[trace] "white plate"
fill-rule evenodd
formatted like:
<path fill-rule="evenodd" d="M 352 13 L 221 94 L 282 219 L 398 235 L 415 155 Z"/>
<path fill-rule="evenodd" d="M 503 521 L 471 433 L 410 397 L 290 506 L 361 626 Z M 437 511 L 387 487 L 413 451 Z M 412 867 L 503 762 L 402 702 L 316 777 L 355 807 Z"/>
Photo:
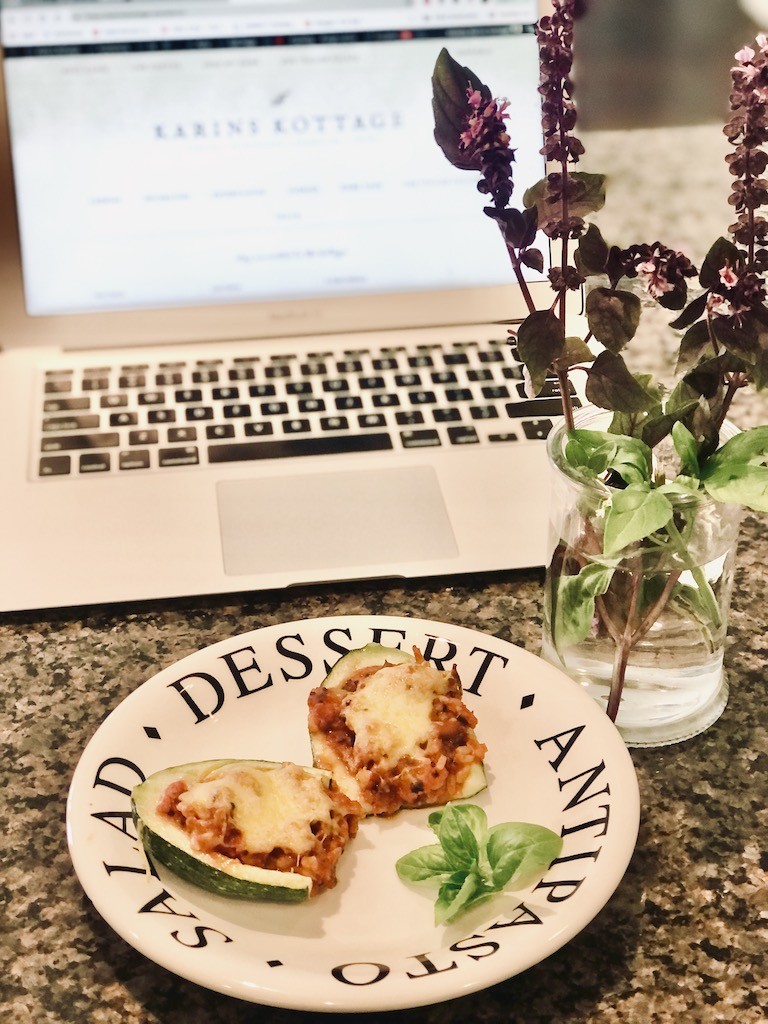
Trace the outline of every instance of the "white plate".
<path fill-rule="evenodd" d="M 243 1000 L 302 1010 L 367 1011 L 413 1007 L 465 995 L 508 978 L 543 960 L 577 934 L 606 903 L 624 874 L 635 845 L 639 821 L 639 794 L 633 764 L 617 731 L 596 704 L 568 677 L 528 652 L 489 635 L 438 622 L 383 616 L 319 618 L 267 627 L 222 641 L 168 667 L 142 685 L 108 716 L 86 747 L 72 780 L 67 809 L 68 840 L 75 871 L 94 906 L 115 931 L 147 957 L 184 978 Z M 130 818 L 130 789 L 148 774 L 175 764 L 224 756 L 312 763 L 306 726 L 308 693 L 343 652 L 373 641 L 406 648 L 417 644 L 429 658 L 457 664 L 468 704 L 478 716 L 477 736 L 487 745 L 488 789 L 473 799 L 485 808 L 490 824 L 513 820 L 540 823 L 564 835 L 563 852 L 538 885 L 521 892 L 501 894 L 445 927 L 433 925 L 434 890 L 403 884 L 395 874 L 395 861 L 409 850 L 436 841 L 427 824 L 428 811 L 410 810 L 388 819 L 366 819 L 340 861 L 338 886 L 301 906 L 251 903 L 211 896 L 161 870 L 160 878 L 150 875 Z"/>

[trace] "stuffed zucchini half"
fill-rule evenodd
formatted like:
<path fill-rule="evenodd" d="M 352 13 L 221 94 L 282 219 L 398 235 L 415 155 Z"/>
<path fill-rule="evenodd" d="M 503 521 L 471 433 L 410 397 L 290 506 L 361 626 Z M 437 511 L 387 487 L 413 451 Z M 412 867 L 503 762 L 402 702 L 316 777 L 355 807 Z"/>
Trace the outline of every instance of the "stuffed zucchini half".
<path fill-rule="evenodd" d="M 197 762 L 168 768 L 152 775 L 132 791 L 133 814 L 139 837 L 149 856 L 183 878 L 213 893 L 240 899 L 298 902 L 336 885 L 336 865 L 348 841 L 355 835 L 362 810 L 339 791 L 328 772 L 289 763 L 228 759 Z"/>
<path fill-rule="evenodd" d="M 417 648 L 411 653 L 373 643 L 344 655 L 334 666 L 322 684 L 309 694 L 309 729 L 314 765 L 331 772 L 340 789 L 369 815 L 391 815 L 402 808 L 432 806 L 472 796 L 487 786 L 483 762 L 487 748 L 475 736 L 476 717 L 463 702 L 462 686 L 456 670 L 442 672 L 425 660 Z"/>

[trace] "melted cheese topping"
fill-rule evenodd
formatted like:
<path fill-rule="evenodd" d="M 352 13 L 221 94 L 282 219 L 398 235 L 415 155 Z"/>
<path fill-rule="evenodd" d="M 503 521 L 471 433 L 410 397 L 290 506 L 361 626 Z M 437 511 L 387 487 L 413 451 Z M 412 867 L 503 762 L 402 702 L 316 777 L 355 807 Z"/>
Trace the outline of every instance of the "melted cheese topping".
<path fill-rule="evenodd" d="M 359 754 L 367 752 L 382 765 L 393 764 L 406 755 L 418 757 L 422 755 L 419 745 L 431 737 L 434 727 L 431 715 L 434 695 L 447 692 L 448 678 L 428 663 L 423 663 L 386 666 L 362 681 L 357 690 L 343 698 L 342 708 L 347 724 L 355 733 L 355 747 Z"/>
<path fill-rule="evenodd" d="M 191 784 L 179 799 L 179 809 L 187 816 L 199 808 L 204 817 L 207 808 L 221 808 L 228 813 L 232 823 L 242 834 L 244 847 L 250 852 L 268 852 L 277 847 L 300 854 L 310 851 L 317 843 L 310 827 L 313 821 L 330 821 L 331 803 L 322 779 L 303 771 L 295 765 L 287 763 L 272 769 L 261 769 L 255 766 L 227 766 L 216 769 L 197 782 Z"/>

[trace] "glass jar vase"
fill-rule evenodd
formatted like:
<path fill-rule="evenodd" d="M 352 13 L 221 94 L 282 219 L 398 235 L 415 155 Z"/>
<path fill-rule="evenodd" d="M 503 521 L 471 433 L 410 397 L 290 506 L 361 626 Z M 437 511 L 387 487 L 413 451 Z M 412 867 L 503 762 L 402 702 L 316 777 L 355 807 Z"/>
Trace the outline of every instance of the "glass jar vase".
<path fill-rule="evenodd" d="M 604 706 L 629 746 L 660 746 L 689 738 L 712 726 L 726 706 L 728 691 L 723 662 L 737 542 L 742 513 L 741 506 L 720 504 L 703 493 L 666 494 L 674 509 L 668 524 L 606 557 L 604 539 L 606 512 L 617 491 L 600 480 L 584 481 L 564 458 L 568 432 L 563 424 L 551 432 L 547 444 L 553 482 L 550 512 L 550 560 L 546 570 L 542 656 L 568 673 Z M 606 431 L 612 414 L 589 407 L 577 413 L 575 428 Z M 739 431 L 727 422 L 720 434 L 723 441 Z"/>

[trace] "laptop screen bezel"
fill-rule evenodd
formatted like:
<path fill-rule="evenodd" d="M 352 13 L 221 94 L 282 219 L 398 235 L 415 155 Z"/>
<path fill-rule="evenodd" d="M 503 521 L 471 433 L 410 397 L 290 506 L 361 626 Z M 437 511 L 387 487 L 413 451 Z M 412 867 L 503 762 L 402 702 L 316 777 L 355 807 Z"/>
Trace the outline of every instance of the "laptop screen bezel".
<path fill-rule="evenodd" d="M 5 91 L 4 65 L 0 74 L 0 350 L 43 346 L 69 350 L 206 341 L 268 338 L 481 323 L 520 322 L 528 311 L 521 291 L 515 283 L 511 268 L 509 285 L 400 293 L 394 303 L 390 294 L 224 304 L 30 316 L 26 309 Z M 550 289 L 547 281 L 530 285 L 535 299 L 545 301 Z M 539 17 L 552 11 L 550 0 L 539 0 Z"/>

